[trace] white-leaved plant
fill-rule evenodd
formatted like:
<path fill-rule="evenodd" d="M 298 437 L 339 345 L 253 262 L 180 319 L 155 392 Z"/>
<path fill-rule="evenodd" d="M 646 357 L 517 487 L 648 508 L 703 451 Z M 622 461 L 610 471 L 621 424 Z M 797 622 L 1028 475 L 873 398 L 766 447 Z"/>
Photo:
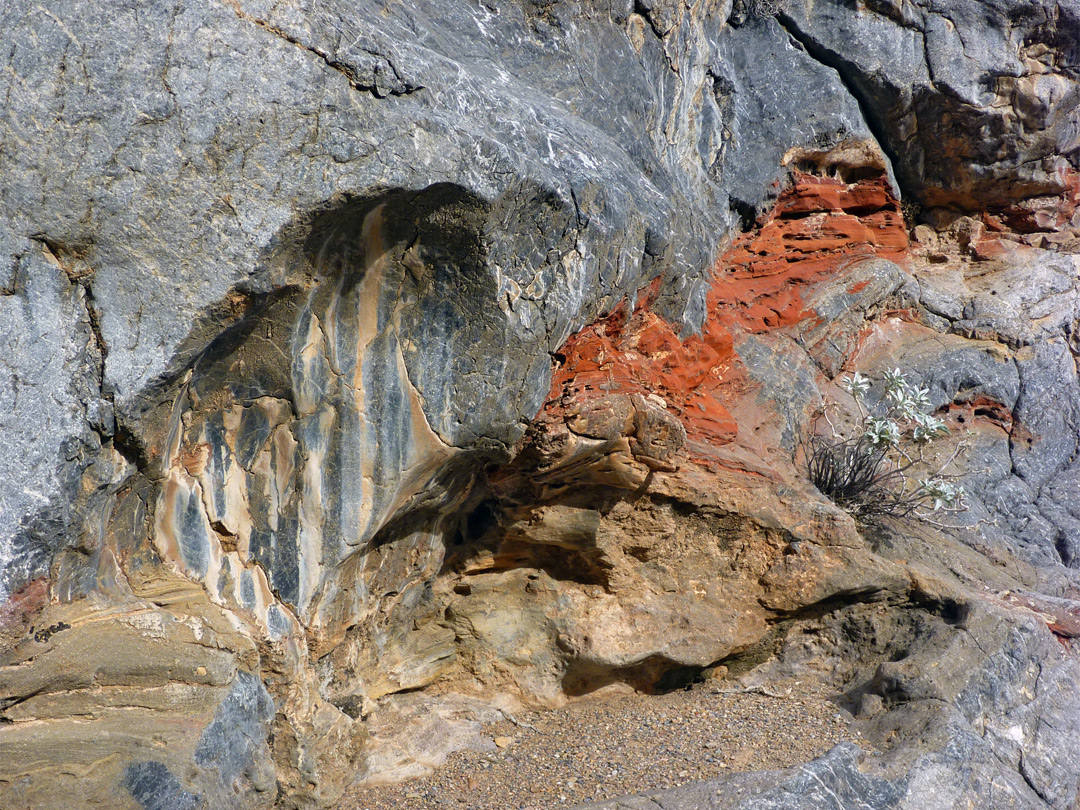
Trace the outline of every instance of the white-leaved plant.
<path fill-rule="evenodd" d="M 845 438 L 834 429 L 832 438 L 816 435 L 811 437 L 806 455 L 809 476 L 821 492 L 858 517 L 865 518 L 881 515 L 903 516 L 942 510 L 955 511 L 966 509 L 964 489 L 948 480 L 945 470 L 954 462 L 964 445 L 959 443 L 950 457 L 924 478 L 915 478 L 915 470 L 927 468 L 924 452 L 928 445 L 949 433 L 945 422 L 932 414 L 929 392 L 926 388 L 911 385 L 897 367 L 882 374 L 882 398 L 875 409 L 866 401 L 872 386 L 871 379 L 857 372 L 840 380 L 841 387 L 851 395 L 857 406 L 859 416 L 854 434 Z"/>

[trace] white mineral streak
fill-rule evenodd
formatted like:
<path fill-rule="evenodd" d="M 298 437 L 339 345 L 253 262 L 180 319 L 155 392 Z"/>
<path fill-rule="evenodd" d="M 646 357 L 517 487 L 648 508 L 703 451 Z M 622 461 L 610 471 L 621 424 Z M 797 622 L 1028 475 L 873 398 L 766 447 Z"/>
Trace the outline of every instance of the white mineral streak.
<path fill-rule="evenodd" d="M 219 484 L 223 490 L 226 511 L 218 518 L 227 531 L 235 535 L 237 548 L 245 558 L 248 552 L 252 526 L 248 500 L 246 475 L 237 458 L 237 436 L 244 408 L 239 405 L 234 405 L 224 412 L 225 446 L 229 449 L 223 472 L 223 481 Z"/>
<path fill-rule="evenodd" d="M 279 515 L 283 510 L 290 495 L 292 477 L 295 469 L 295 456 L 298 443 L 287 426 L 279 425 L 272 430 L 269 441 L 261 448 L 252 465 L 251 471 L 263 487 L 263 492 L 269 505 L 267 517 L 269 528 L 276 534 L 280 529 Z"/>
<path fill-rule="evenodd" d="M 221 546 L 218 534 L 214 530 L 206 513 L 205 502 L 202 496 L 202 486 L 198 483 L 194 482 L 195 496 L 199 498 L 198 505 L 201 512 L 200 516 L 205 539 L 205 545 L 207 561 L 207 569 L 203 580 L 206 588 L 212 600 L 220 604 L 225 601 L 224 595 L 220 593 L 220 575 L 222 567 L 222 556 L 224 552 Z"/>
<path fill-rule="evenodd" d="M 293 378 L 294 398 L 297 414 L 302 417 L 312 414 L 325 396 L 325 392 L 319 382 L 321 378 L 318 366 L 325 359 L 324 338 L 319 319 L 314 313 L 310 313 L 307 332 L 299 343 L 299 350 L 294 350 L 293 365 Z"/>

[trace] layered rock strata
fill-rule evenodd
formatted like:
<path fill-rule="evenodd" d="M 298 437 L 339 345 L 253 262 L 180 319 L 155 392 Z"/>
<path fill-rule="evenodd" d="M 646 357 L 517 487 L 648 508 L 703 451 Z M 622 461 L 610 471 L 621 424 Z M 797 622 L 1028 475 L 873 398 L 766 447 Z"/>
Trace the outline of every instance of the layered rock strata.
<path fill-rule="evenodd" d="M 267 4 L 239 2 L 117 8 L 105 27 L 91 8 L 63 2 L 5 4 L 0 141 L 0 417 L 8 443 L 0 469 L 0 806 L 160 808 L 333 806 L 348 784 L 417 774 L 475 736 L 477 723 L 524 705 L 551 706 L 604 689 L 664 690 L 721 663 L 735 677 L 815 677 L 835 686 L 838 703 L 864 720 L 879 753 L 843 748 L 793 774 L 750 775 L 655 800 L 666 807 L 745 789 L 764 807 L 830 800 L 838 807 L 1071 807 L 1076 802 L 1075 694 L 1080 552 L 1077 467 L 1078 160 L 1076 3 L 988 4 L 698 3 Z M 797 448 L 822 407 L 851 412 L 837 376 L 900 366 L 951 427 L 972 508 L 948 521 L 860 527 L 807 482 Z"/>

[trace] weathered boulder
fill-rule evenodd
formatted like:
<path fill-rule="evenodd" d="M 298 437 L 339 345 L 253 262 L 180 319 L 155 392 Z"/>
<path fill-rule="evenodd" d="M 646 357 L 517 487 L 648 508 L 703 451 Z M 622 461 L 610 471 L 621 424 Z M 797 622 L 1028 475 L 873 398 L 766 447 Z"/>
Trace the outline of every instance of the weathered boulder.
<path fill-rule="evenodd" d="M 1047 728 L 1073 735 L 1080 711 L 1072 684 L 1079 669 L 1075 655 L 1062 647 L 1035 613 L 1024 615 L 976 592 L 956 603 L 937 584 L 910 604 L 891 610 L 866 605 L 843 609 L 824 619 L 795 624 L 788 633 L 778 658 L 753 673 L 756 680 L 832 673 L 840 690 L 839 703 L 858 717 L 873 747 L 862 750 L 847 742 L 817 760 L 786 771 L 749 773 L 640 796 L 580 805 L 580 810 L 620 810 L 634 808 L 737 808 L 868 807 L 877 809 L 954 808 L 958 806 L 1043 808 L 1069 807 L 1076 799 L 1078 750 L 1056 735 L 1048 746 Z"/>

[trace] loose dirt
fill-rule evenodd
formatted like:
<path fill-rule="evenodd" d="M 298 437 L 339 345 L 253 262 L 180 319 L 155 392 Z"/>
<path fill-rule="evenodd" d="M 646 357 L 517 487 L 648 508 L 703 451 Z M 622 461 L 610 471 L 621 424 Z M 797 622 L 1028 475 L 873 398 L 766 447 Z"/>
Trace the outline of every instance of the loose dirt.
<path fill-rule="evenodd" d="M 688 689 L 657 696 L 630 695 L 581 700 L 554 711 L 539 713 L 525 712 L 486 728 L 494 744 L 491 752 L 464 751 L 451 755 L 445 766 L 432 775 L 391 786 L 352 790 L 340 806 L 341 810 L 418 810 L 456 808 L 463 810 L 540 810 L 665 788 L 742 771 L 785 768 L 821 755 L 843 740 L 867 746 L 825 690 L 792 683 L 769 687 L 778 697 L 758 692 L 738 692 L 730 681 L 706 681 Z"/>

